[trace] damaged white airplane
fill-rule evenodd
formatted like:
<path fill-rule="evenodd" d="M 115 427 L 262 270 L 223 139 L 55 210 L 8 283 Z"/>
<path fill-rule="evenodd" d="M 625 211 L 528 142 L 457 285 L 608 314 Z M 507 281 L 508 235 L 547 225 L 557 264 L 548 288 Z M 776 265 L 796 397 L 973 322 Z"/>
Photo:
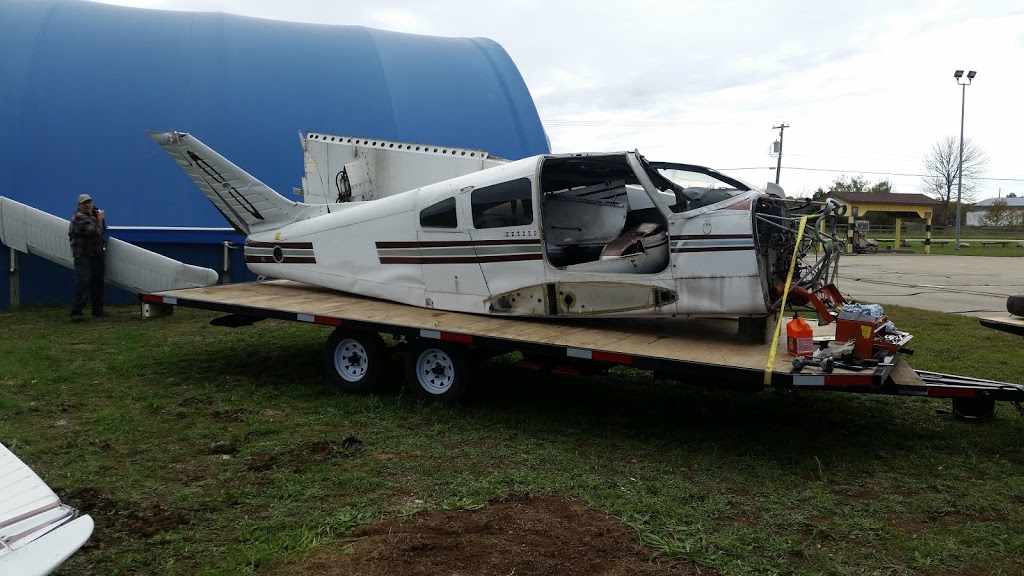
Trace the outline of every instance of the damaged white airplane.
<path fill-rule="evenodd" d="M 234 227 L 246 237 L 245 258 L 251 272 L 422 307 L 481 314 L 520 316 L 705 316 L 763 320 L 777 312 L 794 257 L 790 303 L 814 305 L 824 323 L 833 320 L 833 308 L 844 300 L 832 284 L 843 245 L 835 232 L 838 205 L 787 201 L 775 184 L 764 191 L 700 165 L 649 162 L 637 152 L 539 155 L 516 161 L 489 158 L 486 152 L 309 133 L 299 135 L 305 151 L 304 203 L 289 201 L 185 132 L 148 133 L 179 164 Z M 809 219 L 798 247 L 802 215 Z"/>

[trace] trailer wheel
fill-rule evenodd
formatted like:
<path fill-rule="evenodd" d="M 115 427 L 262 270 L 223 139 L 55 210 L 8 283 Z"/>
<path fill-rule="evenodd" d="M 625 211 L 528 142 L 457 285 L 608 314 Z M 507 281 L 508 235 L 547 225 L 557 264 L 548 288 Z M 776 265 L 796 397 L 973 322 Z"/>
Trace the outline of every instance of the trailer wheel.
<path fill-rule="evenodd" d="M 464 397 L 469 387 L 471 364 L 466 350 L 458 345 L 430 339 L 419 339 L 411 347 L 407 356 L 406 377 L 408 385 L 424 398 L 446 402 L 455 402 Z"/>
<path fill-rule="evenodd" d="M 386 347 L 380 335 L 374 332 L 352 331 L 339 328 L 334 331 L 327 340 L 327 346 L 324 357 L 324 369 L 328 378 L 347 392 L 361 394 L 373 393 L 380 385 L 384 372 Z"/>
<path fill-rule="evenodd" d="M 1020 316 L 1024 316 L 1024 294 L 1015 294 L 1009 296 L 1007 302 L 1007 311 L 1013 315 Z"/>

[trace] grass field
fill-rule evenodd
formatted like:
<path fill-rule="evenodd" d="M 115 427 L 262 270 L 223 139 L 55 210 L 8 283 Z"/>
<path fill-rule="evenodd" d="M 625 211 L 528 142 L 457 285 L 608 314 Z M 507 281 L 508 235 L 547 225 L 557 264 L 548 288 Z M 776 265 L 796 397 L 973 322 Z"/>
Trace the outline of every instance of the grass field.
<path fill-rule="evenodd" d="M 1017 246 L 1016 241 L 1005 246 L 995 245 L 984 246 L 977 240 L 961 240 L 969 244 L 969 246 L 962 245 L 959 251 L 954 249 L 953 242 L 943 245 L 935 244 L 931 245 L 930 254 L 937 254 L 969 256 L 1024 257 L 1024 248 Z M 921 240 L 913 240 L 911 247 L 899 247 L 899 251 L 909 251 L 920 254 L 924 254 L 924 247 Z M 885 253 L 888 247 L 893 247 L 892 243 L 881 243 L 879 247 L 879 253 Z"/>
<path fill-rule="evenodd" d="M 60 570 L 62 574 L 237 574 L 267 572 L 344 539 L 352 528 L 384 518 L 413 517 L 427 510 L 475 509 L 514 494 L 570 498 L 619 518 L 657 559 L 687 559 L 710 574 L 1024 574 L 1024 423 L 1011 406 L 999 406 L 995 420 L 968 424 L 935 412 L 948 404 L 924 399 L 814 393 L 742 394 L 654 381 L 647 374 L 622 368 L 601 379 L 556 378 L 515 371 L 506 356 L 487 366 L 487 384 L 464 406 L 424 404 L 398 388 L 377 396 L 339 394 L 320 376 L 321 348 L 329 331 L 321 326 L 270 321 L 235 330 L 208 326 L 212 313 L 180 309 L 170 318 L 142 321 L 133 307 L 119 307 L 112 317 L 71 326 L 64 309 L 46 308 L 0 314 L 0 439 L 36 470 L 67 502 L 94 516 L 97 528 L 89 544 Z M 1024 384 L 1021 338 L 981 328 L 975 319 L 889 306 L 887 311 L 901 329 L 916 333 L 914 367 Z"/>

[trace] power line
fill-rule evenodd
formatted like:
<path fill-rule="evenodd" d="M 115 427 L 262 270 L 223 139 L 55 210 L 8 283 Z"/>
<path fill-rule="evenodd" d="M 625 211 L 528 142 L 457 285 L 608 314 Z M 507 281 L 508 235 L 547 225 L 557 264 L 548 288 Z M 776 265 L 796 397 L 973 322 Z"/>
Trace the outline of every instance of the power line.
<path fill-rule="evenodd" d="M 919 177 L 925 177 L 930 176 L 925 174 L 902 173 L 882 172 L 859 170 L 841 170 L 835 169 L 815 168 L 797 167 L 787 166 L 787 169 L 809 171 L 835 172 L 850 173 L 856 173 L 876 175 L 904 176 Z"/>
<path fill-rule="evenodd" d="M 851 169 L 842 170 L 837 169 L 800 167 L 787 166 L 787 169 L 796 170 L 844 173 L 851 174 L 855 173 L 860 174 L 917 177 L 930 177 L 935 175 L 911 173 L 902 173 L 871 171 Z M 1024 178 L 983 177 L 974 177 L 978 180 L 1020 182 L 1024 182 Z M 721 168 L 715 168 L 720 171 L 731 170 L 775 170 L 777 167 L 767 166 L 761 167 Z"/>
<path fill-rule="evenodd" d="M 644 120 L 579 120 L 557 119 L 543 120 L 543 124 L 560 125 L 593 126 L 610 126 L 647 127 L 670 126 L 696 125 L 747 124 L 751 124 L 754 122 L 726 121 L 666 121 L 652 120 L 648 121 Z"/>

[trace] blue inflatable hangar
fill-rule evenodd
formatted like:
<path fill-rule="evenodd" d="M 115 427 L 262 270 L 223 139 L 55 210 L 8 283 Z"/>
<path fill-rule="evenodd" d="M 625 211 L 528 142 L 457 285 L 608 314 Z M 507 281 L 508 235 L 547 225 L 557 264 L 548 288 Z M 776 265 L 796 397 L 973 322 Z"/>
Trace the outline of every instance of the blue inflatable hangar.
<path fill-rule="evenodd" d="M 442 38 L 385 31 L 356 26 L 330 26 L 265 20 L 220 13 L 197 13 L 128 8 L 77 0 L 0 0 L 0 194 L 63 218 L 72 216 L 78 193 L 89 193 L 106 212 L 112 235 L 193 264 L 222 269 L 225 241 L 242 241 L 182 171 L 144 133 L 145 129 L 189 131 L 283 195 L 302 184 L 303 160 L 298 132 L 310 131 L 489 150 L 492 155 L 512 159 L 549 152 L 549 144 L 528 89 L 511 59 L 500 45 L 484 38 Z M 20 253 L 16 266 L 21 305 L 70 302 L 72 287 L 71 271 Z M 250 278 L 236 249 L 232 258 L 233 280 Z M 0 309 L 10 306 L 11 282 L 0 282 Z M 0 264 L 10 271 L 10 251 L 3 247 Z M 134 297 L 121 293 L 114 297 L 127 302 Z"/>

